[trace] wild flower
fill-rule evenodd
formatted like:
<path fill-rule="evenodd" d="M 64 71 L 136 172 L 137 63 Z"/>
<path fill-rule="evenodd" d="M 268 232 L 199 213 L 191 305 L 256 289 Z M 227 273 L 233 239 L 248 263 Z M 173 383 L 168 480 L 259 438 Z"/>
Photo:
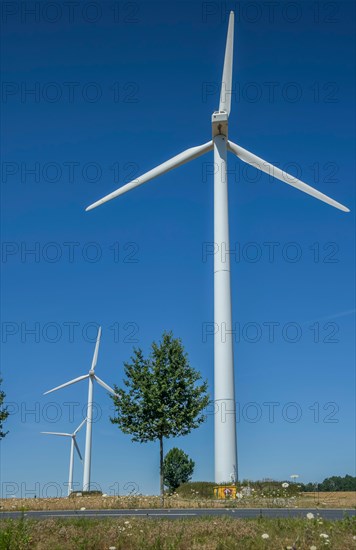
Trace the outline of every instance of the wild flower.
<path fill-rule="evenodd" d="M 261 538 L 264 539 L 268 539 L 269 537 L 270 536 L 266 533 L 265 533 L 261 535 Z"/>
<path fill-rule="evenodd" d="M 285 482 L 283 483 L 282 484 L 283 489 L 284 488 L 288 488 L 289 487 L 289 483 Z"/>
<path fill-rule="evenodd" d="M 321 533 L 320 536 L 321 538 L 328 539 L 329 537 L 330 536 L 324 533 Z"/>
<path fill-rule="evenodd" d="M 312 520 L 310 519 L 314 519 L 314 514 L 310 512 L 306 514 L 307 519 Z"/>
<path fill-rule="evenodd" d="M 310 550 L 317 550 L 317 547 L 314 545 L 313 544 L 310 548 Z"/>

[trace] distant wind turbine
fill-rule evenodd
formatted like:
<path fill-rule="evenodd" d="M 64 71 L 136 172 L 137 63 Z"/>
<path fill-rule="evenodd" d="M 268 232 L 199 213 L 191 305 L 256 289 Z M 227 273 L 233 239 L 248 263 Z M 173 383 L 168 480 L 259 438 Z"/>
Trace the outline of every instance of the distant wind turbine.
<path fill-rule="evenodd" d="M 82 456 L 76 440 L 76 436 L 84 424 L 86 420 L 85 418 L 73 433 L 46 432 L 41 432 L 42 434 L 46 434 L 50 435 L 70 437 L 71 438 L 70 457 L 69 471 L 68 490 L 68 497 L 73 490 L 73 482 L 74 460 L 74 448 L 75 448 L 80 459 L 82 462 Z"/>
<path fill-rule="evenodd" d="M 244 162 L 257 168 L 261 171 L 326 203 L 345 212 L 349 212 L 348 208 L 317 190 L 246 150 L 228 139 L 228 119 L 231 107 L 234 23 L 234 13 L 231 11 L 229 19 L 219 109 L 212 114 L 212 140 L 202 145 L 190 148 L 151 170 L 87 207 L 86 210 L 90 210 L 210 151 L 214 150 L 214 241 L 217 252 L 214 256 L 214 320 L 215 324 L 214 347 L 214 398 L 217 409 L 214 416 L 215 430 L 215 479 L 217 483 L 229 481 L 232 477 L 237 480 L 236 420 L 232 337 L 222 339 L 220 331 L 224 326 L 227 332 L 232 329 L 231 297 L 230 286 L 230 261 L 229 254 L 223 254 L 223 250 L 229 251 L 228 191 L 227 180 L 227 150 Z"/>
<path fill-rule="evenodd" d="M 114 390 L 98 377 L 95 373 L 95 369 L 97 362 L 101 333 L 101 326 L 99 328 L 94 353 L 91 367 L 88 374 L 81 376 L 45 392 L 44 395 L 48 394 L 83 380 L 88 379 L 89 383 L 88 394 L 87 415 L 86 420 L 87 421 L 84 466 L 83 487 L 83 491 L 90 491 L 91 454 L 92 440 L 93 401 L 93 392 L 94 380 L 111 394 L 116 395 Z"/>

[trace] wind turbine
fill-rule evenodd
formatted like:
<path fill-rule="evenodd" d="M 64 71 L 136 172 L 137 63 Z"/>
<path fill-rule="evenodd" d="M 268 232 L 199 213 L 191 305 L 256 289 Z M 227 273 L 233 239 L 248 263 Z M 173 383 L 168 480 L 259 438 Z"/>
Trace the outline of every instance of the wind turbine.
<path fill-rule="evenodd" d="M 92 430 L 93 408 L 93 398 L 94 380 L 105 389 L 112 394 L 116 395 L 114 390 L 98 377 L 95 373 L 95 369 L 97 362 L 101 333 L 101 327 L 99 327 L 91 368 L 87 374 L 74 379 L 50 390 L 44 393 L 45 395 L 81 381 L 87 379 L 89 383 L 88 394 L 87 414 L 86 421 L 87 421 L 85 451 L 83 485 L 83 491 L 90 491 L 91 454 L 92 440 Z"/>
<path fill-rule="evenodd" d="M 82 456 L 79 449 L 76 439 L 77 434 L 85 423 L 86 419 L 84 419 L 78 427 L 72 434 L 68 433 L 48 432 L 41 432 L 42 434 L 46 434 L 50 435 L 70 437 L 71 438 L 70 457 L 69 471 L 68 490 L 68 497 L 73 490 L 73 482 L 74 460 L 74 448 L 75 448 L 81 461 L 82 461 Z"/>
<path fill-rule="evenodd" d="M 86 210 L 90 210 L 212 150 L 214 151 L 214 237 L 215 249 L 220 252 L 214 254 L 214 320 L 215 324 L 214 345 L 214 357 L 215 445 L 215 479 L 216 483 L 225 482 L 231 479 L 237 480 L 236 422 L 232 336 L 223 341 L 220 336 L 220 328 L 225 327 L 228 332 L 232 326 L 230 279 L 230 259 L 228 254 L 222 254 L 223 250 L 229 251 L 228 189 L 227 182 L 227 151 L 231 152 L 244 162 L 257 168 L 275 178 L 345 212 L 350 210 L 345 206 L 239 146 L 228 139 L 228 122 L 231 106 L 233 51 L 234 25 L 234 13 L 230 11 L 221 89 L 219 109 L 212 114 L 212 139 L 205 144 L 190 148 L 151 170 L 87 207 Z"/>

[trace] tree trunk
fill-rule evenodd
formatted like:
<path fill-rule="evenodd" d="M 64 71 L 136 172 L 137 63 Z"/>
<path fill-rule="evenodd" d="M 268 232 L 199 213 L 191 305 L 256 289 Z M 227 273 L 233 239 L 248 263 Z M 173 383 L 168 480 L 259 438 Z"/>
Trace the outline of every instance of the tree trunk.
<path fill-rule="evenodd" d="M 160 485 L 161 505 L 164 506 L 164 494 L 163 467 L 163 437 L 160 437 L 160 484 Z"/>

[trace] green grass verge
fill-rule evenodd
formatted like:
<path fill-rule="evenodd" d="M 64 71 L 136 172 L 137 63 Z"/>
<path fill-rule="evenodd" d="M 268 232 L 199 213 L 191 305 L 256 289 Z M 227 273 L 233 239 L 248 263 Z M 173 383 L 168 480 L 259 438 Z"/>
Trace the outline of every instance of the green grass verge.
<path fill-rule="evenodd" d="M 19 520 L 0 520 L 0 550 L 109 550 L 110 548 L 118 550 L 194 550 L 198 549 L 217 550 L 228 550 L 232 549 L 245 550 L 281 550 L 285 549 L 302 550 L 319 549 L 348 550 L 356 549 L 356 518 L 346 518 L 340 521 L 324 521 L 317 517 L 313 519 L 302 518 L 280 519 L 241 519 L 221 518 L 207 517 L 177 520 L 145 519 L 132 517 L 97 519 L 80 518 L 62 519 L 27 520 L 25 517 Z"/>

